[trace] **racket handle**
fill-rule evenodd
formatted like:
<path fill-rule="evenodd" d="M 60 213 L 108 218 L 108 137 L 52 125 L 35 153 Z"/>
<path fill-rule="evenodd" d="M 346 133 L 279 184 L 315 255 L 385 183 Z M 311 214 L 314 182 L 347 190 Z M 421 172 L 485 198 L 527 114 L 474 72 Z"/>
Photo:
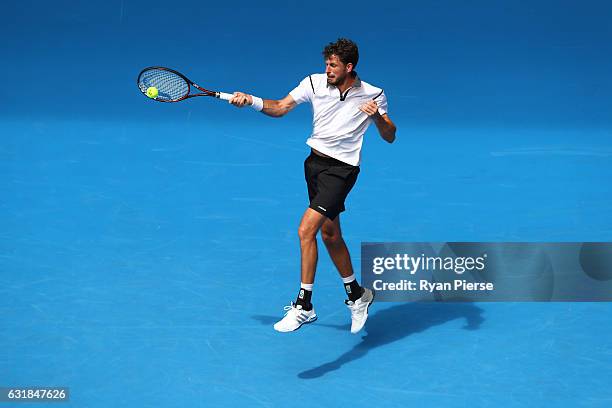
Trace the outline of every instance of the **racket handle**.
<path fill-rule="evenodd" d="M 216 95 L 217 98 L 228 101 L 232 98 L 235 95 L 226 93 L 221 92 L 217 92 Z"/>

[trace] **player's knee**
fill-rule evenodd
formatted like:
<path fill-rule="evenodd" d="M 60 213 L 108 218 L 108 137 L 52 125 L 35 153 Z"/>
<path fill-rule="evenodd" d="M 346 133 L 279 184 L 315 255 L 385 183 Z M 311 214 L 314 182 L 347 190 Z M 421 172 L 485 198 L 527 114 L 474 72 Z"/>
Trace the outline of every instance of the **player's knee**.
<path fill-rule="evenodd" d="M 311 240 L 315 239 L 316 235 L 316 230 L 311 227 L 305 225 L 301 225 L 298 229 L 298 235 L 301 241 L 307 240 Z"/>
<path fill-rule="evenodd" d="M 341 242 L 342 238 L 340 234 L 336 231 L 330 231 L 322 230 L 321 235 L 321 236 L 323 240 L 326 245 L 336 245 Z"/>

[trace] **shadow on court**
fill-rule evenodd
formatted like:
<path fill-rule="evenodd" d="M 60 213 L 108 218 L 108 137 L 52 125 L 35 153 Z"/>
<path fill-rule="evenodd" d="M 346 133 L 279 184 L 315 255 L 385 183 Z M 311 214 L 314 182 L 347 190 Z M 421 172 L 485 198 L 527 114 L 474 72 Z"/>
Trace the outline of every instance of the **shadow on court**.
<path fill-rule="evenodd" d="M 340 368 L 345 364 L 363 357 L 371 350 L 402 339 L 413 334 L 421 332 L 435 326 L 443 324 L 456 319 L 465 319 L 465 330 L 475 330 L 479 328 L 484 319 L 482 315 L 483 310 L 471 303 L 404 303 L 373 313 L 369 318 L 365 328 L 367 335 L 363 336 L 361 342 L 332 361 L 302 372 L 298 374 L 298 378 L 307 379 L 317 378 Z M 277 321 L 279 317 L 263 316 L 259 315 L 252 317 L 267 325 Z M 319 326 L 323 326 L 348 332 L 351 324 L 343 325 L 330 325 L 315 323 Z"/>
<path fill-rule="evenodd" d="M 363 357 L 372 349 L 400 340 L 412 334 L 422 332 L 433 326 L 440 325 L 452 320 L 461 318 L 467 321 L 463 329 L 476 330 L 484 320 L 482 316 L 483 310 L 470 303 L 447 303 L 443 304 L 406 303 L 376 312 L 369 317 L 366 327 L 367 335 L 362 337 L 362 342 L 356 345 L 333 361 L 324 364 L 302 372 L 298 374 L 298 378 L 307 379 L 318 378 L 341 367 L 345 364 Z M 325 326 L 348 331 L 351 325 L 327 325 Z"/>

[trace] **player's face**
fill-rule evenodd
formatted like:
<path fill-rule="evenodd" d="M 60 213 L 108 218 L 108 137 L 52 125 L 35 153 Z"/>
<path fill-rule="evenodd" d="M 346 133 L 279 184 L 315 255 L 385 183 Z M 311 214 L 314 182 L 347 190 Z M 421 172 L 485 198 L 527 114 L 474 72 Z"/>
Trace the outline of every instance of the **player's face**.
<path fill-rule="evenodd" d="M 331 55 L 330 57 L 325 60 L 326 67 L 327 83 L 331 85 L 336 86 L 343 83 L 346 79 L 349 74 L 352 70 L 352 63 L 345 64 L 341 62 L 339 58 L 335 55 Z"/>

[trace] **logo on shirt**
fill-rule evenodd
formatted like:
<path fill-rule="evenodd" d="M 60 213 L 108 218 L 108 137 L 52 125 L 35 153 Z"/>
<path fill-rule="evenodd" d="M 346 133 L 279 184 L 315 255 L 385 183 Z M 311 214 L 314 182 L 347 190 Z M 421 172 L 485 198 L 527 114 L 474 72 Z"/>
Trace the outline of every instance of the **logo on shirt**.
<path fill-rule="evenodd" d="M 324 208 L 320 206 L 317 206 L 318 208 L 326 212 L 327 210 Z"/>

